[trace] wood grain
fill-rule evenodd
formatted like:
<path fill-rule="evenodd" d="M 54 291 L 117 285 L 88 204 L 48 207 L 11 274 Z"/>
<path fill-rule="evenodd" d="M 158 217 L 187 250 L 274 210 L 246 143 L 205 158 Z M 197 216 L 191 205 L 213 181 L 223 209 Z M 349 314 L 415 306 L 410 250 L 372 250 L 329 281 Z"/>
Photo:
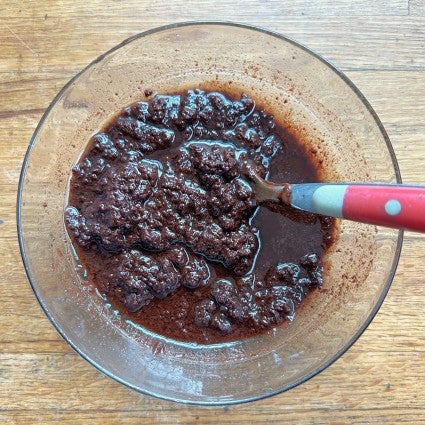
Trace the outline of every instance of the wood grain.
<path fill-rule="evenodd" d="M 265 14 L 253 20 L 230 9 L 216 13 L 212 10 L 196 8 L 191 19 L 208 20 L 215 16 L 219 19 L 251 23 L 277 31 L 295 39 L 320 53 L 343 69 L 402 70 L 421 69 L 425 68 L 425 58 L 419 51 L 424 48 L 425 16 L 338 16 L 287 16 L 283 13 Z M 37 65 L 37 73 L 52 72 L 56 69 L 77 71 L 108 49 L 130 36 L 159 25 L 189 20 L 186 14 L 171 7 L 168 19 L 160 20 L 157 14 L 153 15 L 153 20 L 148 26 L 143 19 L 142 23 L 130 16 L 111 15 L 107 20 L 102 17 L 84 15 L 71 19 L 53 16 L 46 18 L 3 18 L 3 25 L 0 30 L 4 58 L 0 63 L 0 73 L 9 70 L 18 70 L 23 63 L 34 61 Z M 82 34 L 81 38 L 73 36 L 66 40 L 66 47 L 72 54 L 72 60 L 67 56 L 62 55 L 63 34 L 58 28 L 70 25 L 75 34 Z M 10 53 L 14 48 L 18 50 L 18 55 Z M 140 10 L 140 16 L 146 16 L 145 12 Z M 34 32 L 33 25 L 37 25 L 38 31 Z M 10 32 L 10 25 L 14 25 L 13 32 Z"/>
<path fill-rule="evenodd" d="M 409 10 L 409 2 L 405 0 L 387 0 L 384 6 L 373 0 L 358 0 L 355 4 L 350 0 L 341 0 L 337 2 L 330 0 L 324 0 L 317 2 L 313 2 L 306 0 L 294 0 L 290 2 L 283 2 L 279 0 L 235 0 L 232 4 L 224 0 L 215 1 L 213 5 L 209 0 L 201 0 L 190 3 L 175 2 L 151 4 L 147 2 L 122 2 L 118 0 L 108 2 L 107 9 L 103 0 L 92 0 L 89 7 L 83 2 L 75 2 L 71 0 L 64 0 L 59 2 L 52 0 L 45 0 L 42 4 L 35 2 L 28 2 L 24 5 L 18 2 L 10 3 L 6 8 L 8 17 L 21 18 L 25 17 L 46 19 L 52 16 L 63 17 L 66 10 L 66 17 L 97 16 L 105 16 L 109 18 L 114 15 L 122 17 L 129 17 L 135 20 L 135 16 L 142 12 L 149 18 L 154 14 L 160 19 L 181 15 L 190 20 L 201 15 L 203 16 L 214 10 L 217 15 L 238 13 L 244 17 L 254 16 L 258 12 L 270 18 L 273 14 L 297 16 L 304 16 L 308 15 L 317 16 L 360 16 L 393 15 L 398 16 L 407 15 Z M 411 0 L 412 7 L 419 7 L 420 0 Z M 192 14 L 190 16 L 186 13 L 193 4 Z"/>
<path fill-rule="evenodd" d="M 0 250 L 0 420 L 1 424 L 189 424 L 284 424 L 425 424 L 425 324 L 423 320 L 425 256 L 425 235 L 406 233 L 401 259 L 392 287 L 382 307 L 370 326 L 349 351 L 325 371 L 304 384 L 286 393 L 254 403 L 226 407 L 206 408 L 172 403 L 139 394 L 105 377 L 77 355 L 60 337 L 43 313 L 32 292 L 21 263 L 16 232 L 15 205 L 20 169 L 31 136 L 45 109 L 55 95 L 71 77 L 102 53 L 128 37 L 160 25 L 187 20 L 230 20 L 258 25 L 288 35 L 309 46 L 345 71 L 367 98 L 380 117 L 392 141 L 404 181 L 425 184 L 425 2 L 421 0 L 356 1 L 300 0 L 195 1 L 151 2 L 140 0 L 115 1 L 49 0 L 15 2 L 3 0 L 0 4 Z"/>

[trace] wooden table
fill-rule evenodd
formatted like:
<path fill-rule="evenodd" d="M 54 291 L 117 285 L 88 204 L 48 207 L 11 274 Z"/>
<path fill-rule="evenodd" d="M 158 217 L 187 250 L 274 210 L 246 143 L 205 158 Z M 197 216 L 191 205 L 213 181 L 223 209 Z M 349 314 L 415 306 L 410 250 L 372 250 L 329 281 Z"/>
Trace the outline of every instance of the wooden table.
<path fill-rule="evenodd" d="M 425 2 L 421 0 L 389 0 L 382 2 L 371 0 L 297 0 L 195 1 L 151 2 L 144 0 L 61 0 L 19 1 L 1 0 L 0 6 L 0 253 L 0 424 L 146 424 L 159 423 L 188 424 L 197 423 L 356 424 L 425 424 L 425 327 L 424 323 L 425 283 L 425 239 L 423 235 L 407 233 L 398 270 L 389 294 L 373 323 L 351 349 L 323 373 L 291 391 L 262 401 L 227 407 L 207 408 L 188 406 L 159 400 L 136 393 L 103 376 L 75 353 L 58 335 L 40 308 L 27 281 L 21 262 L 16 234 L 15 210 L 16 194 L 21 164 L 31 136 L 39 119 L 53 97 L 68 80 L 97 56 L 129 36 L 157 26 L 177 21 L 217 19 L 239 21 L 259 25 L 288 35 L 307 45 L 339 66 L 364 93 L 381 118 L 393 143 L 405 182 L 425 184 Z"/>

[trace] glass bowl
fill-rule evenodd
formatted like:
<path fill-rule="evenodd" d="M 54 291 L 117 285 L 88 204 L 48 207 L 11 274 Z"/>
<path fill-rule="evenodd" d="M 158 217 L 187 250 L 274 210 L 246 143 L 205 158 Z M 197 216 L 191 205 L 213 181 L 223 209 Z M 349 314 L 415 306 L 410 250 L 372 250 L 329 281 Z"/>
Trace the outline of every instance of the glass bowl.
<path fill-rule="evenodd" d="M 330 181 L 369 181 L 391 183 L 400 182 L 400 175 L 390 142 L 378 118 L 364 97 L 344 75 L 323 59 L 303 46 L 276 33 L 240 24 L 203 22 L 176 24 L 152 30 L 130 38 L 96 60 L 69 82 L 54 99 L 42 118 L 33 136 L 23 165 L 18 194 L 18 229 L 21 252 L 28 277 L 42 308 L 61 335 L 78 353 L 103 373 L 140 392 L 176 401 L 204 404 L 223 404 L 254 400 L 281 392 L 302 383 L 327 367 L 346 351 L 364 331 L 381 305 L 392 281 L 401 249 L 402 233 L 396 230 L 345 221 L 338 223 L 338 238 L 326 255 L 325 287 L 310 296 L 292 323 L 278 327 L 270 334 L 247 340 L 207 346 L 187 344 L 165 339 L 135 326 L 103 300 L 87 279 L 84 268 L 78 264 L 64 225 L 63 217 L 71 169 L 78 159 L 91 137 L 109 117 L 124 106 L 141 99 L 145 89 L 165 93 L 187 88 L 231 89 L 240 94 L 244 92 L 255 99 L 285 125 L 290 125 L 308 149 L 314 150 L 322 163 L 322 179 Z"/>

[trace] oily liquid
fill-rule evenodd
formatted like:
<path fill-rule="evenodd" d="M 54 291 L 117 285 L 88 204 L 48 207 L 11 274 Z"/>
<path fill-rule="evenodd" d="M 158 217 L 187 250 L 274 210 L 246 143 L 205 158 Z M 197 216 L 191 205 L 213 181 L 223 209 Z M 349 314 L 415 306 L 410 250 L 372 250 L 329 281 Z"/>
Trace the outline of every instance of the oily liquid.
<path fill-rule="evenodd" d="M 259 206 L 250 222 L 252 226 L 256 228 L 260 246 L 251 269 L 260 280 L 269 269 L 283 262 L 296 262 L 303 256 L 310 253 L 316 253 L 321 259 L 332 240 L 333 221 L 311 214 L 295 210 L 287 206 L 270 204 L 266 206 Z M 210 344 L 239 340 L 255 336 L 266 331 L 251 324 L 242 323 L 234 326 L 231 333 L 227 334 L 215 328 L 197 326 L 194 321 L 193 307 L 201 301 L 210 297 L 210 284 L 190 290 L 182 286 L 164 299 L 155 298 L 147 305 L 135 312 L 129 312 L 117 299 L 108 299 L 122 314 L 138 325 L 165 337 L 182 341 Z M 271 161 L 268 179 L 275 182 L 303 183 L 320 181 L 319 171 L 299 140 L 285 128 L 275 123 L 274 133 L 283 141 L 283 148 Z M 80 260 L 85 266 L 91 280 L 101 293 L 106 293 L 110 269 L 113 265 L 113 255 L 101 251 L 94 245 L 87 249 L 82 249 L 75 245 Z M 210 283 L 222 277 L 234 281 L 236 277 L 233 273 L 218 262 L 208 261 L 210 273 Z M 172 149 L 157 150 L 147 158 L 164 163 L 170 160 Z M 78 204 L 79 193 L 71 190 L 69 201 L 71 205 Z"/>

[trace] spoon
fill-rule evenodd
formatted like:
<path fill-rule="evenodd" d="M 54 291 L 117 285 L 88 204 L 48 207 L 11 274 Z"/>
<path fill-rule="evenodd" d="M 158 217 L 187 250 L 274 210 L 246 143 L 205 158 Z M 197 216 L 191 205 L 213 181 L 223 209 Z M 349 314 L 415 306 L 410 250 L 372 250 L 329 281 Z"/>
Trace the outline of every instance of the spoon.
<path fill-rule="evenodd" d="M 425 232 L 425 186 L 369 183 L 311 183 L 291 184 L 285 183 L 277 184 L 264 180 L 252 171 L 249 176 L 252 181 L 257 201 L 261 202 L 266 201 L 281 202 L 298 209 L 328 216 L 337 217 L 377 225 L 421 232 Z"/>

